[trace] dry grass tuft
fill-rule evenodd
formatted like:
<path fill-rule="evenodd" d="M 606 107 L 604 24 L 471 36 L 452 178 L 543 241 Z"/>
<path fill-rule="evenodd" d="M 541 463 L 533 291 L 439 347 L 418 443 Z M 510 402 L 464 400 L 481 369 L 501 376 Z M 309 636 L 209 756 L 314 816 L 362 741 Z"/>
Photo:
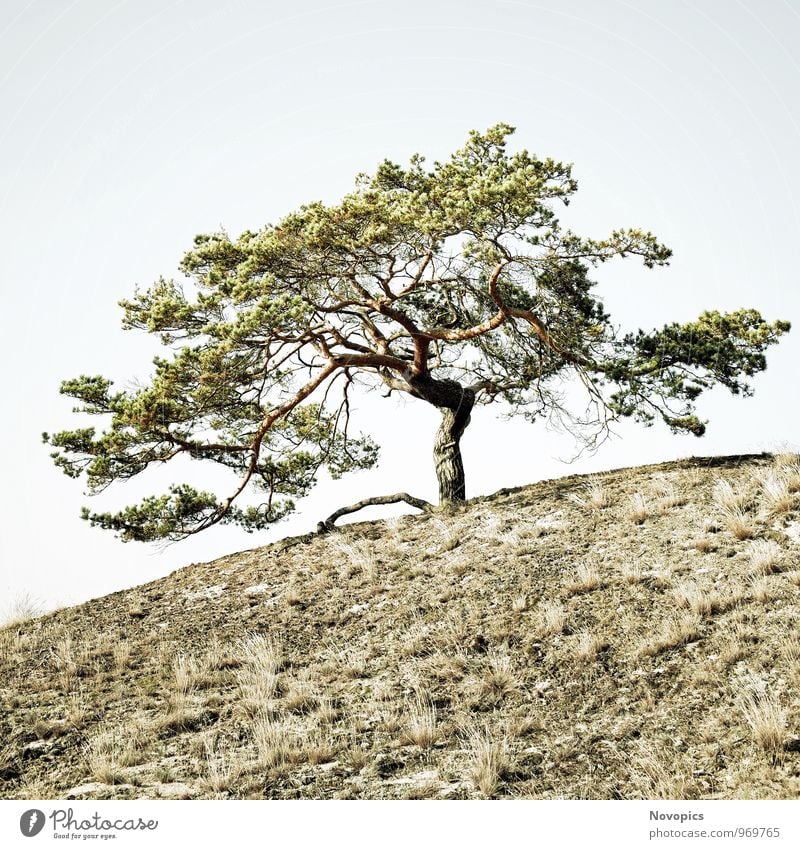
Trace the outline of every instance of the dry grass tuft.
<path fill-rule="evenodd" d="M 90 774 L 93 779 L 102 783 L 111 785 L 124 783 L 125 778 L 124 771 L 119 768 L 114 761 L 102 753 L 96 752 L 89 750 L 86 755 L 87 766 Z"/>
<path fill-rule="evenodd" d="M 254 717 L 250 728 L 253 741 L 256 749 L 259 766 L 270 768 L 288 762 L 292 757 L 295 751 L 296 737 L 285 723 L 275 721 L 269 713 L 261 712 Z"/>
<path fill-rule="evenodd" d="M 42 615 L 44 611 L 42 604 L 28 593 L 23 593 L 10 603 L 7 606 L 0 615 L 0 630 L 16 628 Z"/>
<path fill-rule="evenodd" d="M 770 582 L 766 576 L 754 576 L 748 583 L 749 589 L 749 593 L 752 599 L 760 603 L 765 603 L 771 600 L 773 596 Z"/>
<path fill-rule="evenodd" d="M 462 680 L 468 668 L 468 662 L 462 650 L 456 647 L 445 651 L 438 651 L 430 656 L 424 668 L 425 674 L 440 683 L 454 683 Z"/>
<path fill-rule="evenodd" d="M 520 691 L 520 681 L 514 669 L 513 662 L 508 655 L 493 651 L 489 656 L 487 665 L 481 670 L 480 674 L 466 678 L 464 682 L 465 704 L 472 709 L 496 709 L 500 707 L 506 698 Z"/>
<path fill-rule="evenodd" d="M 640 799 L 689 799 L 698 798 L 699 794 L 696 783 L 688 772 L 675 770 L 675 766 L 666 761 L 662 752 L 651 742 L 643 742 L 632 756 L 629 777 L 629 798 Z"/>
<path fill-rule="evenodd" d="M 542 534 L 542 529 L 533 522 L 529 521 L 518 521 L 511 526 L 505 525 L 503 530 L 499 531 L 495 538 L 498 541 L 505 547 L 518 553 L 529 553 L 534 550 L 531 543 L 532 540 L 537 538 Z"/>
<path fill-rule="evenodd" d="M 765 481 L 771 477 L 776 479 L 780 482 L 777 491 L 779 505 L 775 512 L 785 512 L 792 509 L 795 504 L 795 497 L 800 491 L 800 455 L 793 453 L 776 454 L 773 458 L 772 469 L 765 474 L 761 472 L 761 480 Z M 764 491 L 765 501 L 769 500 L 771 495 Z M 780 509 L 785 506 L 785 510 Z"/>
<path fill-rule="evenodd" d="M 361 540 L 350 543 L 337 539 L 335 548 L 339 552 L 341 561 L 339 571 L 341 578 L 349 578 L 360 574 L 369 582 L 373 583 L 377 580 L 378 564 L 374 553 L 367 541 Z"/>
<path fill-rule="evenodd" d="M 705 591 L 693 582 L 686 582 L 679 585 L 674 591 L 674 595 L 679 605 L 689 608 L 695 615 L 704 616 L 727 611 L 740 602 L 744 596 L 740 594 L 734 594 L 726 597 L 715 591 Z"/>
<path fill-rule="evenodd" d="M 757 527 L 752 517 L 743 510 L 739 508 L 730 508 L 722 511 L 722 521 L 723 527 L 729 531 L 736 539 L 741 541 L 753 538 L 757 532 Z"/>
<path fill-rule="evenodd" d="M 764 478 L 761 484 L 763 506 L 768 514 L 777 515 L 789 512 L 793 507 L 796 499 L 789 486 L 789 482 L 786 476 L 773 473 L 769 473 Z"/>
<path fill-rule="evenodd" d="M 753 571 L 764 576 L 779 571 L 778 566 L 782 553 L 780 546 L 774 540 L 757 540 L 750 543 L 748 547 L 748 552 L 750 556 L 750 563 Z"/>
<path fill-rule="evenodd" d="M 751 500 L 747 492 L 735 490 L 729 481 L 725 479 L 719 479 L 714 486 L 712 494 L 713 500 L 719 509 L 724 513 L 739 511 L 743 511 L 746 506 L 748 506 Z"/>
<path fill-rule="evenodd" d="M 286 605 L 290 607 L 298 607 L 303 605 L 306 599 L 299 585 L 295 583 L 290 583 L 284 591 L 283 598 Z"/>
<path fill-rule="evenodd" d="M 112 652 L 116 671 L 121 672 L 130 667 L 132 654 L 131 646 L 128 640 L 120 640 L 114 644 Z"/>
<path fill-rule="evenodd" d="M 777 694 L 770 692 L 763 686 L 752 686 L 749 690 L 739 695 L 737 702 L 746 722 L 750 729 L 755 743 L 769 755 L 775 764 L 780 758 L 787 735 L 787 711 L 781 705 Z"/>
<path fill-rule="evenodd" d="M 403 653 L 409 657 L 419 657 L 431 654 L 434 650 L 435 646 L 433 635 L 433 627 L 415 619 L 404 634 L 403 643 Z"/>
<path fill-rule="evenodd" d="M 65 693 L 70 691 L 77 681 L 79 670 L 79 662 L 85 658 L 77 656 L 71 635 L 63 635 L 55 641 L 51 650 L 51 654 L 57 673 L 60 686 Z"/>
<path fill-rule="evenodd" d="M 438 543 L 437 548 L 435 553 L 446 553 L 454 550 L 460 545 L 464 538 L 464 534 L 456 527 L 451 523 L 444 522 L 437 518 L 433 525 Z"/>
<path fill-rule="evenodd" d="M 703 554 L 706 554 L 717 550 L 717 546 L 714 540 L 709 537 L 702 537 L 692 541 L 689 545 L 692 548 Z"/>
<path fill-rule="evenodd" d="M 509 655 L 492 652 L 489 657 L 488 667 L 483 674 L 483 683 L 485 690 L 499 701 L 507 697 L 518 690 L 520 682 L 514 670 L 513 662 Z"/>
<path fill-rule="evenodd" d="M 773 465 L 780 473 L 792 468 L 800 467 L 800 453 L 789 451 L 782 451 L 773 455 Z"/>
<path fill-rule="evenodd" d="M 159 737 L 169 737 L 176 734 L 198 730 L 208 724 L 209 714 L 186 703 L 173 703 L 169 708 L 167 713 L 157 717 L 152 721 L 151 728 Z"/>
<path fill-rule="evenodd" d="M 311 765 L 317 765 L 330 762 L 335 759 L 336 751 L 333 737 L 330 730 L 315 729 L 311 734 L 306 736 L 303 745 L 303 756 L 306 762 Z"/>
<path fill-rule="evenodd" d="M 645 579 L 655 587 L 663 589 L 671 586 L 673 578 L 673 569 L 671 565 L 664 563 L 654 565 L 652 569 L 645 573 Z"/>
<path fill-rule="evenodd" d="M 422 748 L 430 748 L 437 741 L 439 734 L 439 730 L 437 726 L 437 711 L 429 699 L 418 696 L 414 703 L 408 711 L 409 717 L 406 727 L 405 738 L 410 742 Z"/>
<path fill-rule="evenodd" d="M 495 795 L 499 784 L 508 768 L 509 764 L 508 751 L 508 743 L 505 736 L 499 737 L 494 736 L 485 728 L 473 728 L 466 733 L 466 743 L 470 759 L 469 778 L 477 789 L 486 797 L 491 797 Z"/>
<path fill-rule="evenodd" d="M 639 563 L 633 562 L 624 562 L 620 569 L 620 576 L 623 583 L 628 585 L 642 582 L 645 578 L 645 572 Z"/>
<path fill-rule="evenodd" d="M 88 701 L 88 697 L 82 687 L 75 691 L 70 693 L 68 697 L 64 719 L 66 726 L 76 730 L 81 730 L 92 713 Z"/>
<path fill-rule="evenodd" d="M 658 489 L 659 493 L 658 504 L 659 508 L 666 510 L 686 505 L 689 502 L 687 496 L 677 490 L 672 482 L 667 480 L 661 480 L 658 484 Z"/>
<path fill-rule="evenodd" d="M 203 774 L 201 780 L 201 785 L 206 787 L 216 794 L 225 794 L 231 791 L 243 773 L 243 764 L 237 762 L 221 753 L 215 751 L 214 747 L 209 740 L 205 738 L 204 743 L 205 750 L 203 760 Z"/>
<path fill-rule="evenodd" d="M 528 598 L 526 594 L 521 594 L 513 599 L 511 607 L 513 613 L 520 614 L 528 608 Z"/>
<path fill-rule="evenodd" d="M 594 661 L 600 651 L 608 645 L 607 641 L 598 635 L 587 631 L 578 633 L 574 653 L 575 660 L 581 663 L 588 663 Z"/>
<path fill-rule="evenodd" d="M 652 514 L 651 508 L 643 493 L 637 492 L 630 497 L 629 517 L 635 524 L 643 524 Z"/>
<path fill-rule="evenodd" d="M 686 469 L 685 478 L 685 485 L 692 491 L 696 490 L 706 485 L 708 481 L 707 472 L 704 468 L 696 466 Z"/>
<path fill-rule="evenodd" d="M 568 612 L 560 602 L 550 601 L 540 605 L 538 609 L 538 632 L 541 637 L 552 636 L 563 633 L 568 619 Z"/>
<path fill-rule="evenodd" d="M 187 698 L 194 688 L 194 680 L 198 670 L 197 662 L 182 652 L 177 654 L 173 661 L 174 693 L 177 703 L 185 703 Z"/>
<path fill-rule="evenodd" d="M 781 651 L 783 655 L 790 664 L 800 664 L 800 638 L 794 635 L 792 635 L 785 638 L 781 645 Z"/>
<path fill-rule="evenodd" d="M 291 682 L 288 690 L 283 697 L 281 702 L 283 709 L 290 713 L 304 714 L 313 711 L 318 705 L 320 700 L 315 687 L 312 683 L 304 679 L 299 679 Z"/>
<path fill-rule="evenodd" d="M 281 644 L 269 636 L 254 634 L 238 642 L 238 654 L 243 665 L 253 671 L 275 674 L 279 671 L 283 664 L 283 656 Z"/>
<path fill-rule="evenodd" d="M 331 725 L 339 719 L 340 715 L 340 710 L 334 704 L 332 699 L 328 696 L 324 696 L 319 699 L 317 707 L 313 714 L 314 720 L 320 725 Z"/>
<path fill-rule="evenodd" d="M 783 473 L 788 491 L 793 494 L 796 494 L 800 492 L 800 463 L 796 463 L 785 467 Z"/>
<path fill-rule="evenodd" d="M 354 745 L 343 754 L 343 761 L 354 771 L 359 772 L 370 763 L 371 757 L 370 752 L 355 745 Z"/>
<path fill-rule="evenodd" d="M 141 733 L 137 728 L 132 734 L 129 730 L 115 729 L 104 729 L 90 740 L 86 748 L 86 763 L 91 775 L 95 780 L 107 784 L 121 784 L 125 779 L 123 769 L 141 763 L 143 743 Z"/>
<path fill-rule="evenodd" d="M 448 567 L 450 572 L 456 577 L 462 577 L 467 573 L 475 570 L 474 558 L 468 555 L 461 554 L 449 559 Z"/>
<path fill-rule="evenodd" d="M 565 586 L 565 591 L 567 595 L 575 595 L 589 592 L 598 588 L 602 585 L 599 573 L 594 565 L 590 564 L 582 564 L 576 569 L 576 578 Z"/>
<path fill-rule="evenodd" d="M 241 663 L 240 659 L 222 643 L 218 636 L 215 633 L 208 642 L 200 664 L 205 672 L 216 672 L 239 667 Z"/>
<path fill-rule="evenodd" d="M 639 654 L 646 656 L 652 656 L 674 648 L 682 646 L 698 638 L 701 633 L 701 621 L 698 614 L 692 612 L 668 619 L 663 625 L 659 633 L 641 647 Z"/>
<path fill-rule="evenodd" d="M 581 493 L 571 493 L 568 497 L 571 501 L 588 510 L 601 510 L 607 507 L 611 504 L 611 499 L 605 487 L 602 482 L 597 481 L 586 485 L 581 489 Z"/>
<path fill-rule="evenodd" d="M 282 650 L 279 644 L 268 636 L 254 634 L 239 642 L 238 651 L 242 665 L 237 671 L 236 677 L 241 697 L 241 704 L 246 713 L 252 717 L 259 713 L 269 712 L 272 707 L 272 702 L 276 694 L 278 683 L 278 672 L 283 662 Z"/>
<path fill-rule="evenodd" d="M 366 677 L 368 670 L 368 662 L 367 653 L 365 649 L 353 646 L 346 646 L 341 648 L 331 647 L 329 650 L 332 660 L 338 670 L 348 679 L 358 679 Z"/>

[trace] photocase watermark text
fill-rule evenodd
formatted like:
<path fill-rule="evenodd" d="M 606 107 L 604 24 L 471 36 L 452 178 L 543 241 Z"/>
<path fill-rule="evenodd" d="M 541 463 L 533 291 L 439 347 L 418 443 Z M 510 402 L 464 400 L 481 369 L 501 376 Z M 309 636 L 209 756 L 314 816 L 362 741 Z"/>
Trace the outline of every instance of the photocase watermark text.
<path fill-rule="evenodd" d="M 49 814 L 54 830 L 59 830 L 78 833 L 83 832 L 93 832 L 140 831 L 155 830 L 158 826 L 158 820 L 145 820 L 140 817 L 126 819 L 120 818 L 112 820 L 102 817 L 97 811 L 91 817 L 78 819 L 74 816 L 73 808 L 65 809 L 56 809 Z"/>
<path fill-rule="evenodd" d="M 114 839 L 121 832 L 144 832 L 157 830 L 159 824 L 159 820 L 128 817 L 108 818 L 95 811 L 91 816 L 75 815 L 73 808 L 62 809 L 58 808 L 47 814 L 38 809 L 29 809 L 21 815 L 19 825 L 21 833 L 27 837 L 35 837 L 41 833 L 49 819 L 53 838 L 58 839 L 77 840 L 99 839 L 104 840 Z"/>

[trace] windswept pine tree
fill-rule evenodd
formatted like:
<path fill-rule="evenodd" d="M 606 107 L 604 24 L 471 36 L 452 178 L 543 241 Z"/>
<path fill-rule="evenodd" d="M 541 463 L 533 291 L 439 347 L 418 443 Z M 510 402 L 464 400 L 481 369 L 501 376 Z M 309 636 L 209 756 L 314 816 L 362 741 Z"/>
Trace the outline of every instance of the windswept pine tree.
<path fill-rule="evenodd" d="M 750 378 L 766 368 L 765 350 L 790 329 L 787 321 L 766 322 L 755 309 L 704 313 L 694 322 L 623 334 L 614 327 L 590 278 L 593 267 L 620 257 L 636 257 L 648 268 L 667 264 L 672 252 L 648 232 L 624 228 L 596 241 L 561 227 L 556 212 L 578 190 L 570 165 L 505 148 L 512 128 L 502 123 L 483 133 L 471 132 L 465 146 L 431 168 L 417 154 L 406 168 L 385 160 L 371 176 L 359 175 L 355 189 L 334 207 L 312 202 L 278 222 L 234 239 L 223 232 L 197 236 L 181 265 L 185 281 L 163 279 L 123 303 L 125 327 L 158 335 L 170 354 L 156 358 L 150 384 L 134 391 L 116 391 L 104 376 L 83 376 L 63 382 L 61 392 L 78 400 L 78 411 L 111 419 L 105 431 L 90 427 L 44 435 L 56 462 L 71 478 L 85 476 L 92 493 L 181 456 L 217 463 L 237 475 L 230 491 L 217 495 L 183 483 L 115 513 L 83 511 L 91 524 L 118 532 L 123 540 L 181 539 L 223 521 L 259 530 L 285 516 L 312 486 L 321 467 L 334 476 L 375 465 L 379 449 L 369 437 L 350 433 L 350 400 L 355 384 L 405 394 L 436 407 L 442 415 L 433 450 L 442 504 L 465 499 L 465 478 L 459 444 L 475 406 L 495 403 L 532 421 L 551 416 L 580 438 L 593 440 L 616 419 L 631 418 L 648 425 L 659 419 L 674 431 L 702 435 L 706 424 L 697 417 L 694 403 L 704 390 L 721 384 L 735 394 L 752 394 Z M 577 377 L 588 401 L 575 412 L 564 402 L 566 384 Z M 369 499 L 337 512 L 329 521 L 364 504 L 403 500 L 425 509 L 428 503 L 402 493 Z M 262 492 L 260 503 L 247 502 L 248 489 Z"/>

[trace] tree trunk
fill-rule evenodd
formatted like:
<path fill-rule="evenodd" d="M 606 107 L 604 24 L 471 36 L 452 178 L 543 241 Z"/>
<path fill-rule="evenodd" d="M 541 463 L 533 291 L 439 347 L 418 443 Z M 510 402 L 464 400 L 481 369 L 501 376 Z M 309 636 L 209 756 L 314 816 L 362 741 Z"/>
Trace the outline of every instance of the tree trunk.
<path fill-rule="evenodd" d="M 429 377 L 422 379 L 418 378 L 409 382 L 415 395 L 439 408 L 442 418 L 434 443 L 434 459 L 439 488 L 440 504 L 444 505 L 464 501 L 466 492 L 464 468 L 460 448 L 460 440 L 470 420 L 470 414 L 475 402 L 475 392 L 451 380 L 435 380 Z"/>
<path fill-rule="evenodd" d="M 439 498 L 441 504 L 465 501 L 465 476 L 460 447 L 460 439 L 469 420 L 469 416 L 459 425 L 457 413 L 447 408 L 440 408 L 442 420 L 437 432 L 434 444 L 434 459 L 439 488 Z"/>

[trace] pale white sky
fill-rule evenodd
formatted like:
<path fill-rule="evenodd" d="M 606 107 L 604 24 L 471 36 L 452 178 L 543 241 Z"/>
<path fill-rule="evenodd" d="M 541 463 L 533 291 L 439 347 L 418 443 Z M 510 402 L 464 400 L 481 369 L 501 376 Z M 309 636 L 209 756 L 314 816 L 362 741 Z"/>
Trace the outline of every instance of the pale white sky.
<path fill-rule="evenodd" d="M 370 0 L 363 2 L 244 0 L 33 0 L 0 4 L 0 273 L 4 302 L 0 316 L 4 390 L 0 609 L 25 590 L 51 606 L 77 602 L 157 577 L 184 565 L 311 529 L 328 511 L 358 498 L 402 489 L 434 499 L 435 483 L 430 457 L 436 412 L 422 404 L 367 399 L 361 425 L 384 446 L 379 469 L 318 487 L 293 519 L 260 536 L 222 527 L 166 549 L 126 544 L 79 521 L 83 489 L 53 467 L 39 433 L 71 426 L 70 404 L 56 393 L 62 378 L 103 372 L 123 385 L 149 374 L 150 342 L 120 329 L 117 300 L 175 270 L 194 234 L 224 227 L 233 234 L 274 221 L 308 199 L 334 201 L 385 156 L 403 162 L 415 151 L 440 159 L 462 144 L 468 130 L 504 121 L 518 127 L 513 144 L 573 163 L 581 187 L 563 220 L 585 235 L 602 236 L 618 225 L 649 228 L 675 251 L 671 267 L 648 272 L 633 261 L 610 265 L 599 276 L 607 306 L 617 321 L 632 329 L 692 318 L 703 309 L 755 306 L 769 318 L 800 318 L 796 262 L 800 188 L 800 5 L 794 0 L 636 0 Z M 798 444 L 797 370 L 800 326 L 769 354 L 770 369 L 756 380 L 756 397 L 745 401 L 720 392 L 701 399 L 700 415 L 712 421 L 703 440 L 629 426 L 594 456 L 564 467 L 573 443 L 538 426 L 497 421 L 492 408 L 478 408 L 463 443 L 470 496 L 549 477 L 698 454 L 738 453 Z M 121 486 L 102 503 L 112 506 L 133 501 L 154 486 Z"/>

